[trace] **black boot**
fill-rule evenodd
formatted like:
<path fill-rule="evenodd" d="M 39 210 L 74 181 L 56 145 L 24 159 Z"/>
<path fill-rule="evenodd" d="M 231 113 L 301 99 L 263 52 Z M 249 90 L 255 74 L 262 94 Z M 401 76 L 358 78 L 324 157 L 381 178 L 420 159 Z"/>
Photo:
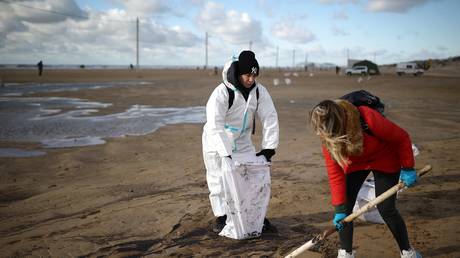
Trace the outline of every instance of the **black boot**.
<path fill-rule="evenodd" d="M 276 229 L 270 222 L 266 217 L 264 220 L 262 231 L 263 232 L 276 232 Z"/>
<path fill-rule="evenodd" d="M 225 227 L 226 223 L 227 216 L 225 214 L 224 216 L 220 216 L 216 218 L 212 226 L 212 231 L 216 233 L 217 233 L 221 232 L 224 227 Z"/>

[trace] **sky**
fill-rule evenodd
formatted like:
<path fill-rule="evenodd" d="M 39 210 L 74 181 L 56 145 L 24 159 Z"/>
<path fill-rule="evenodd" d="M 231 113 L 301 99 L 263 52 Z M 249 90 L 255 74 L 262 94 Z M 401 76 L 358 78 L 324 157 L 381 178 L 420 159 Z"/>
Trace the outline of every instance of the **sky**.
<path fill-rule="evenodd" d="M 41 59 L 45 64 L 125 65 L 136 64 L 136 19 L 139 19 L 139 65 L 202 66 L 206 63 L 206 33 L 208 37 L 208 66 L 223 66 L 225 62 L 243 50 L 250 49 L 254 51 L 261 66 L 286 66 L 299 65 L 303 66 L 304 62 L 331 63 L 344 66 L 348 59 L 367 59 L 380 64 L 387 64 L 414 60 L 441 59 L 460 55 L 460 1 L 455 0 L 251 0 L 207 1 L 203 0 L 0 0 L 0 64 L 35 64 Z"/>

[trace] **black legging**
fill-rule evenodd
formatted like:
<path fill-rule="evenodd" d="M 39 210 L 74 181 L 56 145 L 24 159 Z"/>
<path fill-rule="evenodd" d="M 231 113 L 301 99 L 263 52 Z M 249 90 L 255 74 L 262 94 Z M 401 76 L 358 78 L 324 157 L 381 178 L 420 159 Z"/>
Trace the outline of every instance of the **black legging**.
<path fill-rule="evenodd" d="M 377 207 L 380 214 L 392 233 L 399 246 L 400 250 L 409 250 L 410 246 L 408 238 L 407 229 L 404 221 L 395 206 L 396 195 L 393 195 L 378 205 Z M 369 170 L 364 170 L 350 173 L 346 175 L 347 203 L 346 202 L 347 214 L 352 212 L 357 196 L 361 186 L 370 172 Z M 400 173 L 384 173 L 376 171 L 373 171 L 375 182 L 375 190 L 376 196 L 381 194 L 398 183 Z M 346 250 L 348 252 L 352 252 L 353 232 L 353 224 L 351 221 L 339 234 L 341 244 L 341 248 Z"/>

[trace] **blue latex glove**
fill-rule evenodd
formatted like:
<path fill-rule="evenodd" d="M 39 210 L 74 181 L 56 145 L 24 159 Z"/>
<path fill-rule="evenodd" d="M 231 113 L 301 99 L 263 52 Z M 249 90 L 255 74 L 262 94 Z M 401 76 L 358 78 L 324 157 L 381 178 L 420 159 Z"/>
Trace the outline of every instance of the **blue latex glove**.
<path fill-rule="evenodd" d="M 417 181 L 417 174 L 415 170 L 413 169 L 401 169 L 400 174 L 400 180 L 408 187 L 412 187 Z"/>
<path fill-rule="evenodd" d="M 343 219 L 347 217 L 348 216 L 344 213 L 335 213 L 333 220 L 333 223 L 337 230 L 339 231 L 343 230 L 344 226 L 341 222 Z"/>

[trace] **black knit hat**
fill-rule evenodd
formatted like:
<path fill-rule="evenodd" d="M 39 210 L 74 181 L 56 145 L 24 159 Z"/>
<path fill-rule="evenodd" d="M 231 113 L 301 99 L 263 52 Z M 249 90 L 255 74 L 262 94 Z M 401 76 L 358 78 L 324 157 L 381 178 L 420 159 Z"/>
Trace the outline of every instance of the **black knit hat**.
<path fill-rule="evenodd" d="M 255 57 L 255 56 L 254 52 L 247 50 L 241 52 L 238 58 L 238 75 L 247 74 L 252 74 L 259 75 L 259 65 Z"/>

